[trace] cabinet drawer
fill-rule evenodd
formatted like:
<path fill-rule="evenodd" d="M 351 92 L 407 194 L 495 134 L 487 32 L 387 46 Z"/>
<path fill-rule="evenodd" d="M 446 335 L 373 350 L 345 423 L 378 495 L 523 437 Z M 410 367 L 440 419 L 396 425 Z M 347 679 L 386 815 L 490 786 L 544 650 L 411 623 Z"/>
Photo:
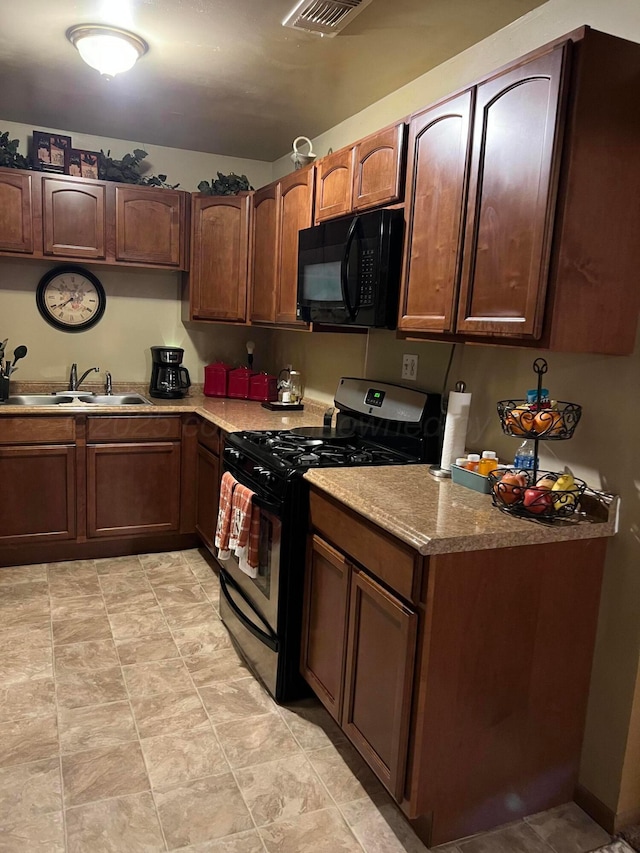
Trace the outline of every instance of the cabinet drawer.
<path fill-rule="evenodd" d="M 56 443 L 71 442 L 75 441 L 75 421 L 73 417 L 46 417 L 30 416 L 28 417 L 16 417 L 0 418 L 0 444 L 13 444 Z"/>
<path fill-rule="evenodd" d="M 179 439 L 181 435 L 181 421 L 180 416 L 171 416 L 167 417 L 159 416 L 98 416 L 87 418 L 87 440 L 91 442 L 112 441 L 164 440 Z"/>
<path fill-rule="evenodd" d="M 406 548 L 372 524 L 343 506 L 312 491 L 310 495 L 310 515 L 312 528 L 321 533 L 332 543 L 350 556 L 401 596 L 408 600 L 417 601 L 419 595 L 421 558 L 416 552 Z"/>
<path fill-rule="evenodd" d="M 198 426 L 198 442 L 215 455 L 219 455 L 220 451 L 220 428 L 209 421 L 201 420 Z"/>

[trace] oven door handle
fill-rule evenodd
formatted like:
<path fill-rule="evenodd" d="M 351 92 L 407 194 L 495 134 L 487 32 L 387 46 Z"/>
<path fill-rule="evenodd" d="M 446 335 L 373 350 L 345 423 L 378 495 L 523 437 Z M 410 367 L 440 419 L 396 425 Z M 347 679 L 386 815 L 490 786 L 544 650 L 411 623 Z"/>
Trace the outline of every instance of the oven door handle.
<path fill-rule="evenodd" d="M 254 493 L 252 501 L 259 508 L 271 513 L 279 518 L 282 513 L 282 506 L 269 501 Z"/>
<path fill-rule="evenodd" d="M 219 575 L 221 590 L 227 603 L 235 615 L 244 626 L 248 630 L 258 639 L 269 648 L 275 652 L 279 652 L 279 640 L 268 624 L 264 619 L 256 610 L 254 606 L 242 590 L 224 570 Z M 267 629 L 268 633 L 262 630 L 252 623 L 237 605 L 229 592 L 229 588 L 232 588 L 245 602 L 258 617 Z"/>

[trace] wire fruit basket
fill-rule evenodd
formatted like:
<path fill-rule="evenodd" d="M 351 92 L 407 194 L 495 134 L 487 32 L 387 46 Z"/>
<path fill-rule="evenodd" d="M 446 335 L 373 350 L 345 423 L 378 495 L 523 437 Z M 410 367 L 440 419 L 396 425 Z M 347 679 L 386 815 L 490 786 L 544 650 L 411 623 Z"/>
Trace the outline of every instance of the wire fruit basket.
<path fill-rule="evenodd" d="M 497 402 L 497 409 L 503 432 L 507 435 L 534 439 L 557 440 L 565 440 L 571 438 L 582 414 L 582 407 L 577 404 L 558 400 L 554 408 L 538 408 L 534 405 L 530 407 L 525 400 L 505 400 Z"/>
<path fill-rule="evenodd" d="M 570 488 L 558 488 L 557 484 L 563 485 L 561 478 L 568 476 L 556 472 L 510 469 L 499 469 L 488 474 L 493 504 L 500 509 L 511 514 L 526 518 L 538 518 L 546 520 L 570 516 L 580 508 L 580 500 L 588 485 L 582 480 L 571 476 Z"/>

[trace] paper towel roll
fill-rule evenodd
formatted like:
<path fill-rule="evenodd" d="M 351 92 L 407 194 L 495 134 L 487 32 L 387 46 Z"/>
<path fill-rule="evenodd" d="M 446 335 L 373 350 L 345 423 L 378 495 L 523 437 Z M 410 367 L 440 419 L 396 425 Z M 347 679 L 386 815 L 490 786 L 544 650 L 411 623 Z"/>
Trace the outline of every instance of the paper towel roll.
<path fill-rule="evenodd" d="M 447 413 L 445 423 L 442 453 L 440 467 L 448 472 L 456 458 L 464 454 L 472 393 L 451 391 L 449 395 Z"/>

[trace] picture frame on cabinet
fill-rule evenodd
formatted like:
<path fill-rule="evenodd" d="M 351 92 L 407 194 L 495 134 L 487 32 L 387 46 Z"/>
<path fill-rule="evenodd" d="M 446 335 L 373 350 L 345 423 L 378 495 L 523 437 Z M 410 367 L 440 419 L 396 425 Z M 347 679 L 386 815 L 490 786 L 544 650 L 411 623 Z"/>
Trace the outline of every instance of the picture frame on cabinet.
<path fill-rule="evenodd" d="M 59 173 L 65 173 L 65 157 L 66 151 L 71 149 L 72 141 L 70 136 L 34 130 L 33 135 L 32 166 L 36 169 Z"/>
<path fill-rule="evenodd" d="M 65 173 L 72 176 L 87 178 L 97 180 L 98 176 L 99 152 L 70 148 L 65 151 Z"/>

